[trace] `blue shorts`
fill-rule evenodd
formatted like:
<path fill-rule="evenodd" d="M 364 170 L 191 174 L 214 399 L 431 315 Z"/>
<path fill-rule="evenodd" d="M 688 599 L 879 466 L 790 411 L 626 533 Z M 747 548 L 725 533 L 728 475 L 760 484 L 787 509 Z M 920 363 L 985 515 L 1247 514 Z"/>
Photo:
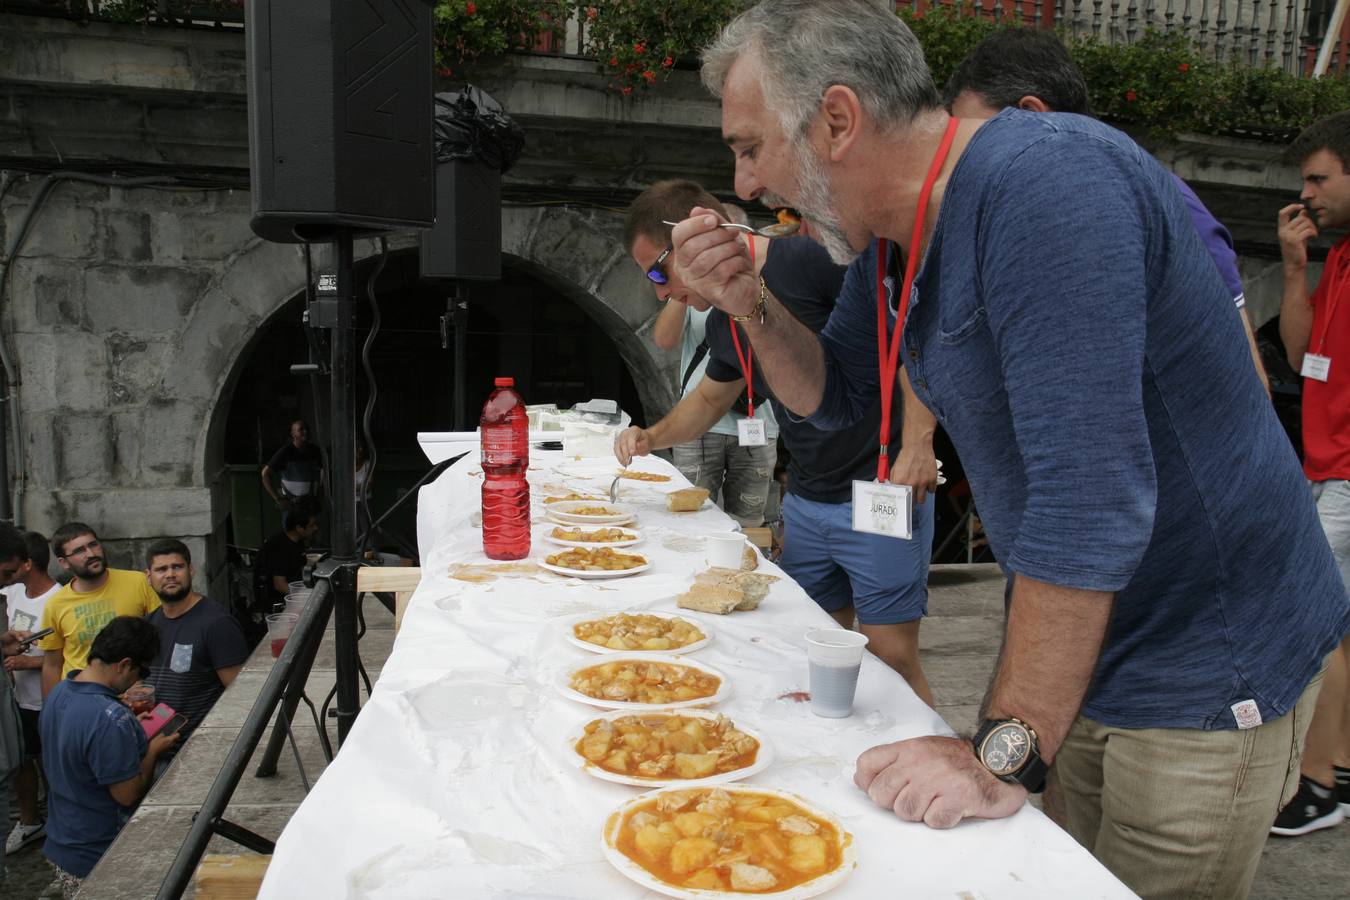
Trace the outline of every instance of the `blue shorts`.
<path fill-rule="evenodd" d="M 784 548 L 779 564 L 827 613 L 854 607 L 861 624 L 895 624 L 916 620 L 926 615 L 928 569 L 932 551 L 934 498 L 930 495 L 923 504 L 915 504 L 912 540 L 902 540 L 852 530 L 852 502 L 837 504 L 818 503 L 789 493 L 783 502 Z"/>

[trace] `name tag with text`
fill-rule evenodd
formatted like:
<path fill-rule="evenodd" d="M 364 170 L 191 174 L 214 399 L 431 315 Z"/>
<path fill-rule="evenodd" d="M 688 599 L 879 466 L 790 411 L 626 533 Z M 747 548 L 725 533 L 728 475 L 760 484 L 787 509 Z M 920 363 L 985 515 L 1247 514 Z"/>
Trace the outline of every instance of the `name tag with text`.
<path fill-rule="evenodd" d="M 742 418 L 737 420 L 738 434 L 738 442 L 741 447 L 757 447 L 766 445 L 766 434 L 764 421 L 757 418 Z"/>
<path fill-rule="evenodd" d="M 853 530 L 907 540 L 912 539 L 913 492 L 911 486 L 860 480 L 853 482 L 853 499 L 852 514 Z"/>
<path fill-rule="evenodd" d="M 1301 376 L 1324 382 L 1328 380 L 1331 361 L 1330 357 L 1310 353 L 1306 353 L 1303 360 Z"/>

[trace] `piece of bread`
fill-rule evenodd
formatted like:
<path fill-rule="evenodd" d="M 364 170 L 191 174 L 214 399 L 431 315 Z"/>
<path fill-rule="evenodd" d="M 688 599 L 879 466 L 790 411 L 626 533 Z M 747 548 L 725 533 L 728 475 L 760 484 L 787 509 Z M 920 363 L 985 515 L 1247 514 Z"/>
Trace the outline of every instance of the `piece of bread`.
<path fill-rule="evenodd" d="M 670 492 L 666 495 L 669 510 L 675 512 L 697 511 L 709 497 L 709 491 L 703 488 L 693 487 Z"/>
<path fill-rule="evenodd" d="M 677 597 L 677 607 L 721 615 L 728 614 L 744 600 L 744 593 L 732 587 L 724 585 L 696 584 L 686 592 Z"/>
<path fill-rule="evenodd" d="M 753 571 L 759 566 L 759 554 L 755 547 L 751 544 L 747 543 L 742 555 L 741 571 Z"/>
<path fill-rule="evenodd" d="M 718 588 L 729 590 L 740 596 L 734 609 L 741 610 L 754 610 L 768 593 L 770 586 L 779 579 L 773 575 L 741 572 L 719 568 L 711 568 L 695 576 L 695 587 Z"/>

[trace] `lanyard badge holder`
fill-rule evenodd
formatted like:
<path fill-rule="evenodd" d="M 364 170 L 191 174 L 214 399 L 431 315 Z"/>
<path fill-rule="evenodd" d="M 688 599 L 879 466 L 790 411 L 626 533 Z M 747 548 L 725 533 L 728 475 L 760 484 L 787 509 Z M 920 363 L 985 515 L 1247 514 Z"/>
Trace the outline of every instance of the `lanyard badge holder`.
<path fill-rule="evenodd" d="M 743 351 L 739 333 L 740 327 L 732 320 L 730 326 L 734 348 L 746 382 L 747 412 L 745 417 L 737 419 L 738 445 L 742 447 L 761 447 L 767 444 L 767 436 L 764 421 L 755 417 L 755 409 L 753 389 L 753 346 L 749 346 Z M 748 242 L 752 265 L 755 257 L 755 245 L 752 237 Z"/>
<path fill-rule="evenodd" d="M 889 439 L 894 392 L 897 379 L 899 349 L 919 257 L 928 203 L 938 175 L 949 154 L 959 120 L 950 118 L 941 144 L 935 154 L 919 197 L 898 306 L 894 332 L 888 342 L 888 328 L 886 279 L 888 242 L 883 238 L 877 241 L 877 331 L 881 402 L 880 443 L 876 481 L 853 481 L 853 530 L 908 540 L 913 538 L 913 491 L 911 486 L 891 484 L 889 480 Z"/>

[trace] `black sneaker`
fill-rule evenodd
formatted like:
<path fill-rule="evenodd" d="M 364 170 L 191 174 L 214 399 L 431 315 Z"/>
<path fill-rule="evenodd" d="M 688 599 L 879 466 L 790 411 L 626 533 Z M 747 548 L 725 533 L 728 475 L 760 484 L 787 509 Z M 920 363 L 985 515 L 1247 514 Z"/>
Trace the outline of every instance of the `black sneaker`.
<path fill-rule="evenodd" d="M 1299 788 L 1294 798 L 1280 813 L 1271 829 L 1272 834 L 1283 836 L 1300 836 L 1316 830 L 1332 827 L 1343 821 L 1344 816 L 1334 789 L 1324 799 L 1313 790 L 1313 783 L 1306 777 L 1300 777 Z"/>
<path fill-rule="evenodd" d="M 1335 766 L 1335 773 L 1336 785 L 1340 808 L 1345 815 L 1350 817 L 1350 769 Z"/>

